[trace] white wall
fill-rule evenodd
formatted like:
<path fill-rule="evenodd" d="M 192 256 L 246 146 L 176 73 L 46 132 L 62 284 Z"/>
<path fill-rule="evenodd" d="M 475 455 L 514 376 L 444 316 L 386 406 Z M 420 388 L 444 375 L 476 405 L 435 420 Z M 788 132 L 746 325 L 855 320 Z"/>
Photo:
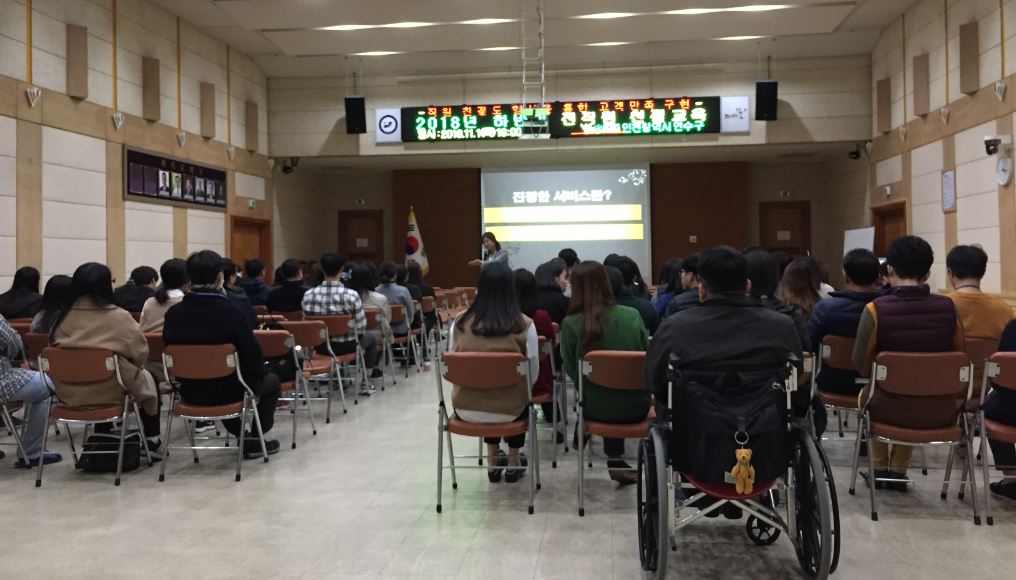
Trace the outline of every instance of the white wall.
<path fill-rule="evenodd" d="M 995 133 L 996 122 L 992 121 L 983 125 L 958 133 L 955 138 L 957 206 L 956 212 L 957 230 L 957 240 L 959 244 L 980 244 L 987 253 L 989 260 L 986 274 L 981 285 L 983 290 L 989 292 L 1000 292 L 1001 286 L 999 212 L 999 191 L 995 176 L 996 158 L 984 155 L 983 141 L 984 135 Z"/>
<path fill-rule="evenodd" d="M 215 251 L 221 255 L 225 255 L 225 214 L 221 212 L 193 209 L 189 208 L 187 212 L 187 251 L 188 255 L 193 252 L 207 249 Z"/>
<path fill-rule="evenodd" d="M 17 231 L 16 210 L 16 146 L 17 142 L 16 119 L 0 116 L 0 292 L 4 292 L 11 284 L 16 267 L 16 235 Z"/>
<path fill-rule="evenodd" d="M 126 201 L 125 206 L 125 234 L 126 246 L 125 261 L 126 273 L 141 265 L 151 266 L 157 270 L 163 262 L 173 257 L 173 207 L 133 201 Z"/>
<path fill-rule="evenodd" d="M 942 204 L 942 192 L 943 147 L 941 141 L 937 141 L 911 151 L 911 197 L 912 233 L 925 239 L 931 245 L 936 259 L 929 278 L 929 285 L 935 291 L 946 288 L 945 266 L 946 248 L 945 220 Z"/>

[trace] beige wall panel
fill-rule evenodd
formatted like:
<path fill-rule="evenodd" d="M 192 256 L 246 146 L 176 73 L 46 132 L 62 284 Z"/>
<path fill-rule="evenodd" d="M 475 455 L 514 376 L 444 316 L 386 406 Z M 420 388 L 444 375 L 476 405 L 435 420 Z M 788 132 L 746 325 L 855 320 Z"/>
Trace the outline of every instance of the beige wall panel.
<path fill-rule="evenodd" d="M 7 116 L 0 116 L 0 288 L 9 288 L 14 273 L 17 267 L 17 119 Z"/>
<path fill-rule="evenodd" d="M 913 114 L 916 116 L 923 116 L 928 114 L 930 110 L 930 78 L 929 55 L 926 53 L 914 56 L 912 65 L 913 69 Z"/>
<path fill-rule="evenodd" d="M 66 92 L 68 96 L 83 100 L 88 97 L 89 78 L 88 55 L 88 32 L 86 27 L 71 24 L 66 24 Z"/>
<path fill-rule="evenodd" d="M 877 116 L 876 126 L 878 132 L 885 133 L 890 132 L 892 125 L 891 111 L 892 107 L 891 79 L 887 78 L 883 78 L 876 81 L 876 108 L 875 112 Z"/>
<path fill-rule="evenodd" d="M 87 101 L 75 99 L 62 94 L 46 90 L 42 98 L 45 102 L 42 111 L 44 125 L 87 135 L 98 138 L 105 138 L 107 134 L 107 124 L 111 125 L 110 113 L 108 109 Z"/>
<path fill-rule="evenodd" d="M 188 221 L 187 217 L 188 209 L 180 207 L 173 207 L 173 254 L 175 257 L 186 258 L 187 254 L 188 234 Z"/>
<path fill-rule="evenodd" d="M 998 187 L 998 215 L 1003 217 L 1000 221 L 1000 244 L 1001 290 L 1006 291 L 1016 291 L 1016 198 L 1014 198 L 1014 183 L 1011 179 L 1007 185 Z M 999 133 L 1013 135 L 1013 116 L 999 118 L 997 122 L 997 129 Z"/>
<path fill-rule="evenodd" d="M 960 79 L 960 92 L 967 94 L 976 93 L 981 88 L 980 81 L 980 56 L 978 22 L 974 21 L 960 26 L 959 33 L 959 57 Z"/>
<path fill-rule="evenodd" d="M 17 121 L 17 145 L 18 149 L 17 162 L 17 263 L 19 267 L 29 265 L 39 268 L 42 266 L 42 126 L 25 121 Z"/>
<path fill-rule="evenodd" d="M 143 57 L 142 73 L 143 77 L 142 86 L 142 114 L 145 119 L 149 121 L 159 121 L 161 118 L 161 96 L 160 91 L 161 77 L 160 63 L 158 59 L 149 57 Z"/>
<path fill-rule="evenodd" d="M 11 117 L 16 117 L 18 114 L 18 100 L 19 96 L 18 89 L 18 81 L 13 78 L 5 76 L 0 76 L 0 115 Z"/>
<path fill-rule="evenodd" d="M 209 139 L 215 138 L 216 133 L 216 111 L 215 107 L 216 95 L 215 86 L 211 83 L 200 83 L 200 133 L 202 137 Z"/>
<path fill-rule="evenodd" d="M 253 101 L 247 101 L 245 104 L 245 149 L 254 152 L 258 150 L 260 137 L 259 126 L 259 107 L 257 103 Z"/>

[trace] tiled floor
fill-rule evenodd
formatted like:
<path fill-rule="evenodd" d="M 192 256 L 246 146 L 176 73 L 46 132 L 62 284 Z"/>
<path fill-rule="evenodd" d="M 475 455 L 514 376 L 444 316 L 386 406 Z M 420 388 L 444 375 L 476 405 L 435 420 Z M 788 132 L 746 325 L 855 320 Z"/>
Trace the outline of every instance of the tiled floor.
<path fill-rule="evenodd" d="M 480 470 L 459 471 L 459 490 L 445 489 L 444 514 L 435 513 L 436 392 L 433 373 L 417 375 L 341 414 L 312 437 L 302 424 L 296 451 L 289 449 L 289 418 L 280 416 L 275 433 L 284 449 L 268 463 L 245 461 L 243 482 L 234 483 L 231 458 L 207 454 L 197 466 L 180 451 L 171 461 L 166 482 L 157 482 L 157 469 L 142 469 L 126 475 L 122 487 L 113 487 L 111 476 L 76 473 L 69 461 L 48 468 L 42 489 L 33 488 L 34 475 L 12 468 L 11 455 L 0 463 L 0 575 L 4 578 L 302 578 L 306 580 L 332 578 L 581 578 L 639 578 L 633 487 L 618 489 L 601 471 L 587 478 L 586 517 L 577 517 L 575 452 L 563 457 L 555 471 L 544 461 L 543 489 L 537 493 L 535 516 L 526 514 L 528 482 L 489 484 Z M 826 443 L 835 466 L 843 526 L 843 549 L 837 578 L 1016 578 L 1016 508 L 996 502 L 995 526 L 974 527 L 968 501 L 939 500 L 942 457 L 929 454 L 930 471 L 908 495 L 881 493 L 880 523 L 870 522 L 865 487 L 855 496 L 847 496 L 849 444 L 845 440 Z M 800 578 L 791 543 L 784 538 L 765 549 L 752 545 L 744 534 L 744 521 L 730 522 L 719 518 L 688 528 L 669 558 L 672 578 Z M 475 440 L 456 440 L 458 454 L 475 453 Z M 59 437 L 50 448 L 67 453 L 66 437 Z M 551 452 L 544 432 L 544 459 Z"/>

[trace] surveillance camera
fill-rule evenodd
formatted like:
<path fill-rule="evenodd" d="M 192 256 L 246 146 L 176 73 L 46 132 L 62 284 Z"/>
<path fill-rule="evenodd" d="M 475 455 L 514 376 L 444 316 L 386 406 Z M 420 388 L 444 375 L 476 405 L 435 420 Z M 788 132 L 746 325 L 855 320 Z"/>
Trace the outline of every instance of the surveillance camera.
<path fill-rule="evenodd" d="M 299 157 L 289 157 L 289 162 L 293 168 L 295 168 L 299 165 L 300 159 Z"/>
<path fill-rule="evenodd" d="M 997 154 L 1002 149 L 1009 149 L 1012 144 L 1012 136 L 1001 134 L 995 135 L 988 135 L 984 137 L 985 150 L 988 156 Z"/>
<path fill-rule="evenodd" d="M 852 151 L 848 151 L 848 158 L 852 160 L 857 160 L 861 158 L 861 152 L 859 147 L 855 147 L 856 148 Z"/>
<path fill-rule="evenodd" d="M 291 174 L 294 169 L 294 164 L 290 158 L 283 158 L 281 162 L 281 169 L 284 174 Z"/>

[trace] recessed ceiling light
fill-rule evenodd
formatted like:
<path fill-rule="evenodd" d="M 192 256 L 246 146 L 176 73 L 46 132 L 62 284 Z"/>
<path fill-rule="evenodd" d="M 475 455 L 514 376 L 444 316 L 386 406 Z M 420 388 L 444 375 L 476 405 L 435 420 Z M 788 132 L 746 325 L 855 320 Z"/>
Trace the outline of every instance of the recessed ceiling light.
<path fill-rule="evenodd" d="M 418 28 L 432 26 L 435 24 L 433 23 L 421 22 L 416 22 L 411 21 L 407 22 L 399 22 L 380 25 L 380 27 L 389 28 L 396 28 L 400 29 L 405 28 Z"/>
<path fill-rule="evenodd" d="M 515 19 L 491 18 L 480 18 L 471 20 L 461 21 L 460 24 L 481 25 L 487 25 L 508 23 L 515 22 Z"/>
<path fill-rule="evenodd" d="M 482 51 L 505 51 L 518 50 L 520 47 L 510 46 L 496 46 L 494 47 L 489 47 L 477 49 L 477 50 Z"/>
<path fill-rule="evenodd" d="M 715 40 L 751 40 L 765 38 L 765 36 L 759 35 L 745 35 L 743 36 L 737 36 L 721 37 Z"/>
<path fill-rule="evenodd" d="M 775 4 L 771 5 L 752 5 L 727 8 L 726 11 L 735 12 L 760 12 L 778 10 L 793 8 L 793 5 L 781 4 Z"/>
<path fill-rule="evenodd" d="M 631 44 L 631 42 L 613 41 L 604 42 L 592 43 L 586 44 L 586 46 L 597 47 L 605 47 L 625 45 Z"/>
<path fill-rule="evenodd" d="M 578 16 L 579 19 L 615 19 L 636 16 L 636 13 L 620 12 L 606 12 L 602 13 L 588 14 Z"/>
<path fill-rule="evenodd" d="M 401 52 L 395 51 L 367 51 L 369 52 L 354 53 L 353 56 L 384 56 L 402 54 Z"/>
<path fill-rule="evenodd" d="M 338 31 L 349 31 L 362 30 L 367 29 L 374 28 L 374 25 L 344 24 L 346 25 L 341 25 L 320 27 L 315 30 Z"/>
<path fill-rule="evenodd" d="M 665 11 L 664 14 L 671 15 L 696 15 L 714 13 L 723 11 L 725 9 L 717 8 L 690 8 L 686 9 L 680 9 Z"/>

